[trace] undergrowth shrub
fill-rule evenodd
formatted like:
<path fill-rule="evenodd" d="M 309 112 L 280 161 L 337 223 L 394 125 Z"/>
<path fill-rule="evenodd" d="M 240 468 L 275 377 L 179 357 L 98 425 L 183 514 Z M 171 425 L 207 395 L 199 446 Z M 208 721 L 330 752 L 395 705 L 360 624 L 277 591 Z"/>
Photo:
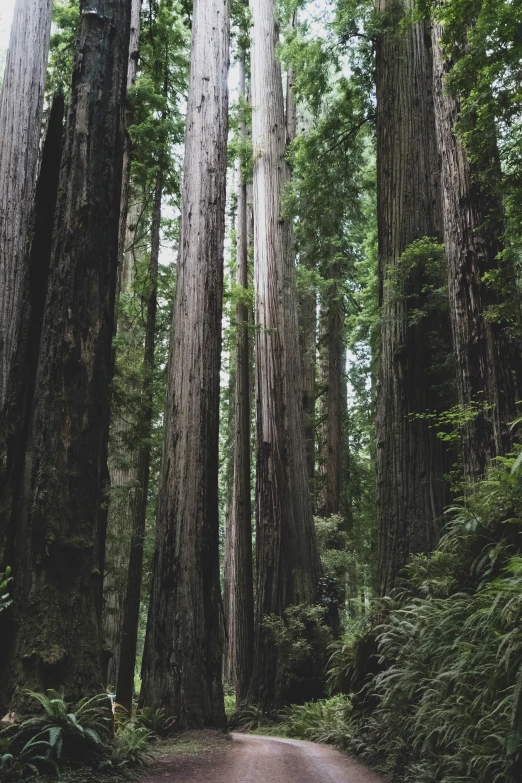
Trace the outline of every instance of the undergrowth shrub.
<path fill-rule="evenodd" d="M 513 783 L 522 779 L 522 553 L 522 476 L 519 471 L 521 461 L 510 458 L 499 460 L 485 480 L 478 483 L 464 505 L 449 510 L 450 522 L 437 552 L 414 557 L 398 590 L 381 604 L 376 624 L 370 630 L 377 644 L 380 672 L 364 681 L 362 708 L 354 703 L 354 728 L 346 744 L 401 783 Z M 334 681 L 354 679 L 354 654 L 345 653 L 346 668 L 331 673 Z"/>
<path fill-rule="evenodd" d="M 323 743 L 334 744 L 340 747 L 345 747 L 347 743 L 347 737 L 353 733 L 352 716 L 352 707 L 350 699 L 342 694 L 329 699 L 325 699 L 300 705 L 293 705 L 284 709 L 281 714 L 281 720 L 279 727 L 281 733 L 290 737 Z"/>
<path fill-rule="evenodd" d="M 325 696 L 326 679 L 325 674 L 329 653 L 329 646 L 332 641 L 332 631 L 326 623 L 327 608 L 319 605 L 300 604 L 289 607 L 282 617 L 275 615 L 266 616 L 263 621 L 272 638 L 281 652 L 280 659 L 283 663 L 279 674 L 284 702 L 297 703 Z"/>
<path fill-rule="evenodd" d="M 331 691 L 351 694 L 287 709 L 283 714 L 279 732 L 294 737 L 332 743 L 357 753 L 388 775 L 393 783 L 520 783 L 522 776 L 522 456 L 499 459 L 484 480 L 477 483 L 469 497 L 448 512 L 448 524 L 438 549 L 430 555 L 417 555 L 411 560 L 396 591 L 388 598 L 377 601 L 367 624 L 353 626 L 344 639 L 331 644 L 328 681 Z"/>
<path fill-rule="evenodd" d="M 48 690 L 46 694 L 27 692 L 39 712 L 17 724 L 8 725 L 0 733 L 0 778 L 4 780 L 15 780 L 43 773 L 58 776 L 63 769 L 76 769 L 86 766 L 99 771 L 121 770 L 127 767 L 142 766 L 148 758 L 150 742 L 158 737 L 152 729 L 140 724 L 138 719 L 131 720 L 120 714 L 115 722 L 107 695 L 103 693 L 71 705 L 55 690 Z M 142 721 L 147 719 L 165 732 L 169 730 L 172 723 L 160 710 L 148 715 L 140 715 Z"/>

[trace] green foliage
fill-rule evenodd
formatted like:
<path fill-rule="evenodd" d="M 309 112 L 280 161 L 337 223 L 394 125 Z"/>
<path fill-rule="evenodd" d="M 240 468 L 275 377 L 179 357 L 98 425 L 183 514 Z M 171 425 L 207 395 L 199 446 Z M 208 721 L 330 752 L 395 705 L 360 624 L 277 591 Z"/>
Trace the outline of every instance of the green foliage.
<path fill-rule="evenodd" d="M 264 617 L 264 623 L 272 639 L 280 650 L 281 669 L 279 676 L 281 680 L 283 693 L 287 702 L 299 702 L 324 695 L 325 685 L 324 674 L 328 657 L 328 647 L 332 640 L 332 632 L 326 624 L 327 610 L 324 606 L 303 604 L 288 607 L 283 616 L 272 615 Z"/>
<path fill-rule="evenodd" d="M 63 764 L 86 764 L 95 765 L 106 754 L 112 731 L 112 717 L 107 694 L 101 694 L 88 699 L 84 698 L 75 704 L 69 704 L 55 690 L 50 690 L 45 694 L 28 691 L 28 696 L 36 703 L 39 714 L 24 720 L 18 725 L 11 725 L 2 731 L 9 741 L 9 753 L 5 754 L 3 763 L 12 774 L 26 770 L 37 771 L 57 772 Z"/>
<path fill-rule="evenodd" d="M 410 326 L 416 324 L 430 312 L 447 312 L 448 308 L 447 278 L 444 246 L 428 236 L 413 242 L 403 253 L 395 264 L 388 266 L 387 277 L 385 284 L 391 295 L 398 298 L 415 299 L 419 300 L 418 306 L 408 307 L 408 320 Z M 420 289 L 416 283 L 420 278 L 423 282 Z"/>
<path fill-rule="evenodd" d="M 169 716 L 164 708 L 160 708 L 154 709 L 150 707 L 145 707 L 137 711 L 135 722 L 136 726 L 144 728 L 148 730 L 155 736 L 159 738 L 164 738 L 173 733 L 176 729 L 176 717 Z"/>
<path fill-rule="evenodd" d="M 0 614 L 11 605 L 12 601 L 10 595 L 10 587 L 12 583 L 11 568 L 8 566 L 3 574 L 0 573 Z"/>
<path fill-rule="evenodd" d="M 16 724 L 8 725 L 0 734 L 6 752 L 0 755 L 0 778 L 10 780 L 41 773 L 59 775 L 61 770 L 87 766 L 99 770 L 121 770 L 127 767 L 142 767 L 149 757 L 149 746 L 152 741 L 168 733 L 172 725 L 160 709 L 146 716 L 144 711 L 135 721 L 124 719 L 114 720 L 107 695 L 103 693 L 91 698 L 85 698 L 74 704 L 70 704 L 54 690 L 50 690 L 45 694 L 28 691 L 28 696 L 36 703 L 39 713 Z M 145 725 L 146 718 L 157 731 Z"/>
<path fill-rule="evenodd" d="M 46 92 L 49 97 L 60 92 L 67 96 L 71 87 L 75 41 L 80 19 L 80 13 L 79 0 L 55 0 L 53 8 L 53 15 L 54 31 L 51 36 L 50 43 L 50 53 L 48 71 L 46 83 Z"/>
<path fill-rule="evenodd" d="M 484 481 L 477 482 L 463 504 L 448 510 L 449 522 L 439 547 L 433 554 L 413 556 L 395 593 L 378 604 L 368 626 L 355 627 L 352 633 L 334 645 L 330 662 L 330 688 L 352 693 L 353 712 L 345 736 L 334 741 L 359 753 L 399 783 L 509 783 L 519 778 L 522 768 L 522 575 L 520 540 L 522 532 L 522 483 L 516 454 L 498 460 Z M 332 719 L 333 734 L 338 723 Z"/>
<path fill-rule="evenodd" d="M 156 734 L 145 726 L 139 725 L 135 722 L 130 721 L 122 725 L 117 732 L 108 758 L 105 763 L 105 767 L 120 769 L 128 767 L 138 768 L 144 766 L 151 756 L 150 751 L 150 744 L 157 738 Z"/>
<path fill-rule="evenodd" d="M 346 696 L 339 695 L 331 698 L 312 702 L 308 702 L 302 705 L 293 705 L 283 710 L 281 714 L 281 723 L 277 726 L 281 733 L 288 737 L 328 744 L 334 744 L 340 747 L 346 747 L 347 738 L 353 731 L 351 719 L 352 708 L 350 699 Z"/>

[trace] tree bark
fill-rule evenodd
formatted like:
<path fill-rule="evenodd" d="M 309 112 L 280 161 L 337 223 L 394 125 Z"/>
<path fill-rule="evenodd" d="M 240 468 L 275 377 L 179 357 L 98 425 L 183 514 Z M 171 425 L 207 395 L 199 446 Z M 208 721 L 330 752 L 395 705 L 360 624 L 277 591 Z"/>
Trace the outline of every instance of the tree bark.
<path fill-rule="evenodd" d="M 410 5 L 390 0 L 378 0 L 377 10 L 388 25 L 378 38 L 376 56 L 377 118 L 377 199 L 381 320 L 381 354 L 376 396 L 377 538 L 376 569 L 376 591 L 383 595 L 393 587 L 398 574 L 411 553 L 431 550 L 437 542 L 439 529 L 438 520 L 449 497 L 444 476 L 449 467 L 444 446 L 422 417 L 427 411 L 440 412 L 450 406 L 436 393 L 442 379 L 432 377 L 430 342 L 432 333 L 443 335 L 450 330 L 444 319 L 427 316 L 411 323 L 411 312 L 424 304 L 422 268 L 413 269 L 399 292 L 394 292 L 387 281 L 402 254 L 414 240 L 424 237 L 441 238 L 441 220 L 439 165 L 436 144 L 432 80 L 432 57 L 429 25 L 423 22 L 410 23 L 405 17 Z"/>
<path fill-rule="evenodd" d="M 291 222 L 282 216 L 282 193 L 290 177 L 286 158 L 286 135 L 281 70 L 276 55 L 278 32 L 275 20 L 273 0 L 257 0 L 251 4 L 253 19 L 253 39 L 251 59 L 253 116 L 255 268 L 256 310 L 257 504 L 257 573 L 256 634 L 252 680 L 248 700 L 261 705 L 267 712 L 272 712 L 284 701 L 283 666 L 282 655 L 264 621 L 266 614 L 282 615 L 291 604 L 312 603 L 316 597 L 320 570 L 307 476 L 301 393 L 301 375 L 298 335 L 296 282 Z"/>
<path fill-rule="evenodd" d="M 247 696 L 251 670 L 254 638 L 254 616 L 251 493 L 250 480 L 250 342 L 248 327 L 249 315 L 247 301 L 238 300 L 236 307 L 236 356 L 232 498 L 228 539 L 226 543 L 229 567 L 228 571 L 227 658 L 227 673 L 230 681 L 235 684 L 237 705 L 243 704 Z M 237 268 L 236 283 L 246 291 L 248 287 L 248 267 L 247 182 L 240 170 L 237 207 Z M 246 94 L 245 74 L 246 56 L 244 51 L 240 60 L 239 95 L 245 98 Z M 241 141 L 246 142 L 248 134 L 246 122 L 242 121 L 240 128 Z"/>
<path fill-rule="evenodd" d="M 157 540 L 146 642 L 143 660 L 141 703 L 156 708 L 162 707 L 178 718 L 179 726 L 225 725 L 222 685 L 222 621 L 219 570 L 218 458 L 219 395 L 228 119 L 229 16 L 227 0 L 195 0 L 192 24 L 192 42 L 182 206 L 182 232 L 168 376 L 163 463 L 157 527 Z"/>
<path fill-rule="evenodd" d="M 459 97 L 445 91 L 445 78 L 453 64 L 443 57 L 441 42 L 443 27 L 434 23 L 432 35 L 434 54 L 434 86 L 437 132 L 442 168 L 444 239 L 448 263 L 448 282 L 455 354 L 458 368 L 457 383 L 459 402 L 467 411 L 476 408 L 475 414 L 463 429 L 463 460 L 465 477 L 471 481 L 483 475 L 494 456 L 507 454 L 514 440 L 508 424 L 517 416 L 516 404 L 522 397 L 522 345 L 508 324 L 488 320 L 487 309 L 502 304 L 502 298 L 494 287 L 484 282 L 485 274 L 499 269 L 498 255 L 502 249 L 503 224 L 502 207 L 498 198 L 483 189 L 453 128 L 461 110 Z M 504 286 L 507 282 L 513 295 L 516 290 L 515 273 L 508 261 L 504 261 Z"/>
<path fill-rule="evenodd" d="M 24 473 L 27 478 L 21 498 L 22 517 L 18 532 L 14 566 L 18 574 L 11 684 L 14 690 L 13 707 L 23 707 L 25 689 L 57 688 L 70 700 L 101 691 L 101 545 L 105 536 L 101 524 L 109 419 L 109 381 L 113 327 L 123 143 L 123 108 L 125 99 L 130 13 L 129 0 L 102 0 L 94 5 L 86 0 L 80 4 L 81 15 L 55 217 L 48 285 L 32 415 Z"/>
<path fill-rule="evenodd" d="M 37 170 L 45 83 L 53 1 L 49 0 L 16 0 L 4 74 L 0 107 L 0 363 L 0 408 L 4 405 L 11 366 L 18 342 L 18 332 L 23 304 L 21 293 L 27 259 L 26 251 Z"/>
<path fill-rule="evenodd" d="M 141 443 L 138 453 L 137 483 L 134 493 L 132 532 L 125 599 L 124 603 L 116 696 L 117 702 L 131 713 L 134 684 L 141 590 L 145 530 L 150 466 L 153 405 L 153 382 L 157 297 L 157 282 L 160 241 L 161 217 L 161 207 L 163 188 L 163 178 L 160 170 L 156 178 L 151 231 L 151 244 L 149 274 L 150 288 L 147 299 L 147 313 L 144 358 L 144 376 L 142 392 L 142 408 L 140 412 L 139 435 Z"/>
<path fill-rule="evenodd" d="M 343 476 L 343 416 L 346 402 L 342 397 L 344 385 L 343 381 L 345 350 L 343 343 L 344 308 L 340 287 L 341 271 L 338 263 L 331 262 L 327 270 L 328 287 L 323 296 L 322 311 L 323 330 L 322 393 L 322 439 L 321 470 L 322 477 L 320 515 L 325 517 L 341 514 L 341 487 Z"/>
<path fill-rule="evenodd" d="M 302 401 L 306 450 L 306 461 L 310 490 L 313 496 L 314 489 L 315 465 L 315 408 L 316 386 L 316 360 L 317 296 L 315 288 L 306 290 L 299 296 L 298 307 L 299 343 L 301 362 L 302 386 Z M 286 126 L 287 144 L 290 145 L 296 137 L 297 131 L 297 110 L 293 91 L 295 83 L 295 74 L 293 69 L 290 65 L 287 72 L 286 99 Z M 313 270 L 315 265 L 313 259 L 308 258 L 305 248 L 300 249 L 300 259 L 307 270 Z M 295 28 L 297 11 L 294 11 L 291 22 L 293 28 Z"/>
<path fill-rule="evenodd" d="M 18 330 L 18 343 L 11 367 L 5 404 L 0 412 L 0 571 L 4 572 L 6 566 L 14 563 L 14 546 L 20 510 L 19 498 L 23 477 L 23 469 L 35 383 L 43 315 L 47 289 L 54 215 L 56 204 L 62 145 L 64 102 L 63 95 L 54 97 L 50 112 L 35 195 L 28 260 L 24 267 L 24 279 L 21 285 L 21 299 L 24 305 Z M 7 707 L 4 656 L 8 647 L 3 645 L 0 654 L 0 705 Z M 12 631 L 7 625 L 11 618 L 7 613 L 0 618 L 0 631 L 5 633 L 4 638 L 10 638 Z"/>
<path fill-rule="evenodd" d="M 138 470 L 138 454 L 135 446 L 136 424 L 134 409 L 127 402 L 136 398 L 139 387 L 134 378 L 125 378 L 124 399 L 119 401 L 112 397 L 108 460 L 108 468 L 111 488 L 107 512 L 107 531 L 105 553 L 106 561 L 104 572 L 102 621 L 104 645 L 104 681 L 107 687 L 116 688 L 120 655 L 124 596 L 126 592 L 132 529 L 132 521 Z M 143 252 L 142 243 L 136 248 L 137 237 L 141 228 L 142 204 L 138 202 L 131 205 L 126 215 L 123 263 L 118 264 L 118 295 L 131 295 L 136 266 Z M 120 336 L 130 334 L 132 326 L 124 312 L 116 308 L 118 312 L 116 331 Z M 125 362 L 125 356 L 118 360 Z"/>
<path fill-rule="evenodd" d="M 132 146 L 130 137 L 127 130 L 131 120 L 131 109 L 127 105 L 126 118 L 126 130 L 124 138 L 122 181 L 119 227 L 118 252 L 119 264 L 117 283 L 117 297 L 124 288 L 124 261 L 126 241 L 128 212 Z M 139 46 L 142 0 L 131 0 L 131 7 L 130 38 L 129 45 L 129 55 L 127 73 L 127 90 L 135 84 L 136 80 L 139 55 Z"/>

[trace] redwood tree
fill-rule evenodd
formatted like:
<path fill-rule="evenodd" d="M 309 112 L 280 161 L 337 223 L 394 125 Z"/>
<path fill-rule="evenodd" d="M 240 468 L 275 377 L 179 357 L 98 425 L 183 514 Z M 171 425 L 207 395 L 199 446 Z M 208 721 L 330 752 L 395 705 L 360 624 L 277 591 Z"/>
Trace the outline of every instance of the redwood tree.
<path fill-rule="evenodd" d="M 222 618 L 219 573 L 218 462 L 219 393 L 228 116 L 229 17 L 227 0 L 195 0 L 192 21 L 192 42 L 182 203 L 182 227 L 168 375 L 163 462 L 157 525 L 157 538 L 146 641 L 143 659 L 141 703 L 156 708 L 163 707 L 184 726 L 225 725 L 222 684 Z"/>
<path fill-rule="evenodd" d="M 494 193 L 494 181 L 488 192 L 468 158 L 454 127 L 460 113 L 460 99 L 446 86 L 446 77 L 453 63 L 444 56 L 441 43 L 444 28 L 435 22 L 432 35 L 434 55 L 434 89 L 436 108 L 436 123 L 442 174 L 444 242 L 448 264 L 448 284 L 455 355 L 458 369 L 457 380 L 459 402 L 468 413 L 463 430 L 463 464 L 466 477 L 472 480 L 482 475 L 493 457 L 506 454 L 511 447 L 513 434 L 508 426 L 517 414 L 516 404 L 522 397 L 522 343 L 508 323 L 489 317 L 492 309 L 497 309 L 503 300 L 514 296 L 516 289 L 515 273 L 509 259 L 501 261 L 498 256 L 503 249 L 502 242 L 504 229 L 501 203 Z M 502 292 L 486 280 L 486 276 L 500 274 Z M 492 148 L 490 158 L 495 161 L 497 151 Z"/>
<path fill-rule="evenodd" d="M 282 615 L 291 604 L 311 603 L 315 600 L 320 570 L 308 483 L 301 397 L 301 380 L 294 253 L 291 222 L 282 215 L 282 193 L 290 177 L 286 159 L 285 116 L 280 64 L 276 56 L 278 36 L 273 0 L 257 0 L 252 4 L 253 38 L 251 58 L 253 115 L 254 197 L 254 236 L 256 351 L 257 466 L 257 534 L 256 538 L 257 562 L 256 635 L 250 700 L 271 712 L 284 700 L 283 665 L 282 655 L 264 620 L 267 615 Z"/>
<path fill-rule="evenodd" d="M 0 407 L 4 404 L 11 363 L 17 346 L 22 306 L 21 290 L 26 262 L 26 248 L 37 169 L 53 0 L 17 0 L 14 11 L 3 81 L 0 108 L 0 369 Z"/>
<path fill-rule="evenodd" d="M 227 523 L 226 556 L 227 610 L 226 670 L 228 681 L 235 684 L 237 705 L 244 703 L 248 690 L 253 655 L 254 613 L 252 539 L 250 436 L 250 362 L 249 309 L 245 298 L 239 297 L 236 306 L 235 384 L 233 424 L 233 460 L 232 493 L 229 516 Z M 237 261 L 236 282 L 246 292 L 248 285 L 249 256 L 248 251 L 248 228 L 247 179 L 240 166 L 237 203 Z M 246 96 L 246 55 L 243 50 L 240 61 L 239 95 L 243 100 Z M 248 137 L 246 122 L 244 118 L 239 129 L 241 143 L 245 144 Z"/>
<path fill-rule="evenodd" d="M 26 454 L 14 564 L 18 576 L 10 676 L 15 708 L 23 701 L 24 688 L 57 688 L 73 699 L 101 690 L 101 591 L 104 532 L 101 525 L 109 415 L 109 391 L 123 147 L 123 110 L 125 99 L 130 11 L 130 0 L 102 0 L 96 4 L 83 0 L 77 41 L 53 235 L 50 268 L 30 432 Z"/>
<path fill-rule="evenodd" d="M 444 475 L 449 467 L 444 447 L 423 415 L 447 409 L 448 403 L 437 394 L 445 378 L 434 377 L 433 335 L 449 336 L 449 328 L 444 317 L 426 314 L 419 318 L 425 304 L 425 280 L 423 263 L 414 264 L 407 273 L 400 257 L 414 241 L 426 237 L 440 240 L 442 236 L 439 170 L 436 142 L 432 79 L 432 56 L 429 24 L 406 18 L 411 4 L 387 0 L 378 0 L 377 9 L 383 25 L 377 40 L 376 62 L 377 117 L 377 203 L 381 333 L 380 367 L 376 395 L 377 537 L 376 570 L 376 588 L 381 595 L 392 588 L 399 572 L 412 552 L 430 551 L 437 541 L 440 517 L 448 498 Z M 403 281 L 393 286 L 394 272 L 402 262 Z M 452 352 L 448 338 L 447 354 Z"/>

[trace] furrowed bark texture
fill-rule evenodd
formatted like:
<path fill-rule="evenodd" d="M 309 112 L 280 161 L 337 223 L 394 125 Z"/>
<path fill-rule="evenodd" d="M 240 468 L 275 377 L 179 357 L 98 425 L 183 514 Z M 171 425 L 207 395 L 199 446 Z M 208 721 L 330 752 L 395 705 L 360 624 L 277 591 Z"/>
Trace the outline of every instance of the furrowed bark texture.
<path fill-rule="evenodd" d="M 439 165 L 436 146 L 432 81 L 432 60 L 430 30 L 424 22 L 400 24 L 406 9 L 395 0 L 379 0 L 377 10 L 387 21 L 387 29 L 378 37 L 376 69 L 377 91 L 377 171 L 380 299 L 382 318 L 380 367 L 376 398 L 377 535 L 376 589 L 380 595 L 388 592 L 411 553 L 431 550 L 438 539 L 438 520 L 448 499 L 444 474 L 448 468 L 443 444 L 418 415 L 448 408 L 437 397 L 435 379 L 430 376 L 429 334 L 445 331 L 444 322 L 431 323 L 429 315 L 411 324 L 410 311 L 423 305 L 423 276 L 414 268 L 399 294 L 388 286 L 389 271 L 412 242 L 423 237 L 441 238 L 441 219 Z"/>
<path fill-rule="evenodd" d="M 299 351 L 295 270 L 291 223 L 282 216 L 281 196 L 289 177 L 286 155 L 284 104 L 280 67 L 275 50 L 278 35 L 272 0 L 257 0 L 251 4 L 253 19 L 253 39 L 251 59 L 253 112 L 255 269 L 256 309 L 257 507 L 257 568 L 256 635 L 252 681 L 249 699 L 271 713 L 284 700 L 281 656 L 264 622 L 265 615 L 282 615 L 289 605 L 302 603 L 312 603 L 316 597 L 320 570 L 308 483 L 301 397 L 301 373 Z"/>
<path fill-rule="evenodd" d="M 229 37 L 228 4 L 226 0 L 194 0 L 191 67 L 188 104 L 182 208 L 182 231 L 167 390 L 163 464 L 158 516 L 157 542 L 146 643 L 143 661 L 141 703 L 155 708 L 163 707 L 184 726 L 225 725 L 222 685 L 222 624 L 219 565 L 218 470 L 219 383 L 223 276 L 223 250 L 225 219 L 226 159 L 228 121 L 228 85 Z"/>
<path fill-rule="evenodd" d="M 50 112 L 35 195 L 28 260 L 24 267 L 24 279 L 21 285 L 21 299 L 24 304 L 19 325 L 17 347 L 11 364 L 5 404 L 0 412 L 0 572 L 4 572 L 5 566 L 14 563 L 14 549 L 20 511 L 19 497 L 22 485 L 24 461 L 34 390 L 50 260 L 54 214 L 56 203 L 62 146 L 64 99 L 61 95 L 54 98 Z M 0 704 L 4 705 L 7 672 L 2 659 L 8 648 L 4 644 L 0 652 Z M 12 618 L 7 613 L 0 616 L 0 633 L 8 639 L 13 631 L 6 625 Z"/>
<path fill-rule="evenodd" d="M 124 270 L 124 258 L 126 246 L 127 226 L 129 207 L 129 194 L 132 147 L 130 137 L 126 129 L 124 143 L 120 211 L 118 249 L 118 261 L 119 265 L 117 281 L 117 296 L 124 288 L 123 274 Z M 131 0 L 131 14 L 128 63 L 127 72 L 127 90 L 134 85 L 136 80 L 139 55 L 139 47 L 142 0 Z M 126 118 L 127 129 L 131 121 L 131 108 L 127 105 Z"/>
<path fill-rule="evenodd" d="M 315 406 L 316 384 L 316 362 L 317 296 L 315 289 L 307 289 L 299 295 L 298 308 L 299 342 L 301 361 L 302 387 L 302 401 L 306 450 L 306 461 L 310 490 L 314 493 L 315 459 Z M 297 132 L 297 110 L 293 91 L 295 82 L 295 73 L 290 65 L 287 74 L 286 97 L 286 126 L 287 144 L 291 144 L 295 139 Z M 314 269 L 314 260 L 307 257 L 306 250 L 301 253 L 301 261 L 308 270 Z M 296 11 L 292 19 L 292 27 L 296 26 Z"/>
<path fill-rule="evenodd" d="M 237 704 L 241 706 L 246 700 L 250 678 L 254 638 L 254 614 L 252 536 L 252 521 L 250 489 L 250 341 L 248 328 L 249 316 L 247 302 L 239 300 L 236 306 L 236 358 L 234 428 L 233 480 L 229 535 L 226 545 L 228 554 L 227 661 L 227 671 L 229 682 L 235 683 Z M 237 205 L 237 271 L 236 282 L 244 289 L 248 289 L 248 229 L 247 182 L 240 174 Z M 240 62 L 239 94 L 245 98 L 245 53 L 243 52 Z M 240 137 L 245 143 L 247 139 L 247 128 L 244 122 L 240 126 Z"/>
<path fill-rule="evenodd" d="M 149 271 L 150 289 L 146 304 L 147 312 L 144 357 L 144 377 L 142 391 L 142 405 L 138 432 L 141 442 L 138 453 L 137 474 L 137 485 L 134 492 L 134 500 L 132 512 L 132 533 L 126 590 L 123 611 L 120 652 L 116 693 L 117 702 L 131 713 L 134 683 L 140 604 L 146 518 L 151 452 L 150 440 L 152 431 L 153 401 L 153 381 L 157 301 L 157 281 L 160 244 L 161 210 L 163 187 L 163 177 L 160 170 L 156 178 L 151 230 L 151 245 Z"/>
<path fill-rule="evenodd" d="M 22 704 L 24 689 L 58 688 L 70 700 L 101 691 L 101 592 L 104 532 L 101 528 L 103 489 L 106 471 L 109 412 L 109 382 L 117 261 L 118 221 L 120 203 L 123 142 L 123 109 L 125 98 L 130 8 L 129 0 L 103 0 L 94 4 L 82 1 L 72 86 L 62 160 L 45 311 L 25 469 L 26 482 L 22 502 L 23 515 L 16 547 L 15 568 L 19 575 L 15 612 L 17 625 L 12 669 L 13 707 Z"/>
<path fill-rule="evenodd" d="M 343 340 L 344 307 L 340 287 L 341 270 L 338 263 L 330 263 L 327 274 L 329 285 L 324 294 L 321 317 L 322 322 L 322 353 L 321 372 L 322 378 L 321 411 L 322 427 L 320 470 L 322 477 L 320 514 L 325 517 L 341 513 L 341 486 L 343 479 L 343 459 L 346 455 L 343 446 L 343 421 L 346 405 L 346 399 L 342 400 L 345 387 L 343 380 L 345 352 Z"/>
<path fill-rule="evenodd" d="M 459 98 L 445 92 L 445 77 L 452 64 L 444 59 L 441 45 L 442 27 L 434 23 L 432 36 L 434 53 L 434 88 L 439 149 L 441 155 L 444 229 L 444 241 L 448 263 L 448 281 L 455 353 L 458 368 L 457 383 L 459 401 L 465 408 L 478 407 L 477 414 L 465 427 L 463 434 L 463 451 L 464 473 L 469 481 L 482 476 L 494 456 L 507 454 L 511 447 L 514 433 L 510 432 L 509 423 L 517 416 L 516 402 L 522 398 L 522 345 L 507 324 L 488 320 L 487 310 L 503 302 L 493 287 L 483 282 L 484 275 L 499 268 L 497 256 L 502 249 L 503 222 L 501 205 L 495 196 L 486 192 L 475 177 L 466 153 L 453 128 L 460 112 Z M 515 274 L 505 261 L 503 273 L 509 272 L 512 292 L 516 290 Z"/>
<path fill-rule="evenodd" d="M 18 332 L 23 304 L 21 293 L 27 259 L 26 250 L 37 169 L 45 82 L 49 45 L 53 0 L 16 0 L 4 74 L 0 108 L 0 408 L 4 405 L 11 363 L 18 344 Z"/>
<path fill-rule="evenodd" d="M 123 606 L 127 585 L 132 523 L 138 467 L 138 456 L 135 444 L 136 426 L 134 410 L 123 401 L 112 398 L 108 467 L 111 487 L 108 504 L 107 529 L 105 552 L 106 558 L 104 572 L 102 621 L 104 645 L 104 681 L 107 686 L 115 688 L 117 682 L 122 628 Z M 127 213 L 123 260 L 118 266 L 118 294 L 131 294 L 136 264 L 144 249 L 142 241 L 137 244 L 137 235 L 141 229 L 142 203 L 132 203 Z M 129 332 L 132 327 L 123 311 L 116 307 L 117 315 L 116 331 L 120 336 Z M 138 387 L 135 379 L 126 379 L 124 396 L 132 400 L 136 398 Z"/>
<path fill-rule="evenodd" d="M 315 411 L 316 407 L 316 365 L 317 343 L 317 294 L 315 288 L 302 292 L 299 301 L 299 335 L 301 362 L 302 386 L 302 403 L 303 409 L 307 472 L 311 493 L 315 491 L 316 423 Z M 307 269 L 313 269 L 313 262 L 307 258 L 305 250 L 304 254 L 304 264 Z"/>

